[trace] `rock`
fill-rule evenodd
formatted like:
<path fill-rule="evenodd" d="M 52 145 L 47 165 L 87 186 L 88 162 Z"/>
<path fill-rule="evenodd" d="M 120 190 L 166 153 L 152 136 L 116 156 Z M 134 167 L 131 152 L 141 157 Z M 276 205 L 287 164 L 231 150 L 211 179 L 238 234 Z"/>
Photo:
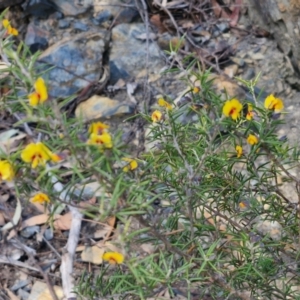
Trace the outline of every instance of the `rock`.
<path fill-rule="evenodd" d="M 49 32 L 38 27 L 32 24 L 28 24 L 27 32 L 25 38 L 25 43 L 29 48 L 32 53 L 34 53 L 38 51 L 39 50 L 45 50 L 48 46 L 48 42 Z"/>
<path fill-rule="evenodd" d="M 217 93 L 222 93 L 222 99 L 227 100 L 225 99 L 236 97 L 239 99 L 244 99 L 246 94 L 245 92 L 236 82 L 229 79 L 225 76 L 221 75 L 210 74 L 209 76 L 209 80 L 212 80 L 213 86 L 213 87 Z"/>
<path fill-rule="evenodd" d="M 80 21 L 75 21 L 73 25 L 73 28 L 80 31 L 88 31 L 89 29 L 88 25 L 87 25 L 84 23 Z"/>
<path fill-rule="evenodd" d="M 102 118 L 108 118 L 121 115 L 127 114 L 131 114 L 134 112 L 135 106 L 131 103 L 120 102 L 106 97 L 102 97 L 97 95 L 94 95 L 86 101 L 80 103 L 78 107 L 76 108 L 75 113 L 76 117 L 82 117 L 84 121 L 89 121 Z"/>
<path fill-rule="evenodd" d="M 65 19 L 61 19 L 63 20 L 59 20 L 58 25 L 59 29 L 65 29 L 70 27 L 70 21 Z"/>
<path fill-rule="evenodd" d="M 246 80 L 250 80 L 254 78 L 255 78 L 256 74 L 255 73 L 255 69 L 253 68 L 248 68 L 244 74 L 243 74 L 242 78 Z"/>
<path fill-rule="evenodd" d="M 254 60 L 261 60 L 265 59 L 265 55 L 259 52 L 257 53 L 250 54 L 251 58 Z"/>
<path fill-rule="evenodd" d="M 29 299 L 34 300 L 49 300 L 53 299 L 46 283 L 36 280 L 35 280 L 33 285 L 31 291 Z M 64 293 L 62 288 L 58 286 L 54 285 L 53 288 L 58 299 L 60 300 L 64 298 Z"/>
<path fill-rule="evenodd" d="M 52 2 L 56 5 L 57 9 L 61 12 L 66 16 L 77 16 L 86 13 L 92 6 L 92 0 L 79 1 L 69 0 L 52 0 Z"/>
<path fill-rule="evenodd" d="M 17 280 L 11 288 L 10 286 L 10 290 L 14 292 L 14 291 L 18 291 L 17 290 L 22 288 L 32 283 L 31 282 L 30 280 L 18 280 L 18 282 Z"/>
<path fill-rule="evenodd" d="M 20 232 L 21 236 L 25 237 L 23 238 L 28 238 L 32 237 L 35 233 L 39 232 L 40 228 L 39 226 L 35 225 L 36 226 L 31 226 L 27 227 Z"/>
<path fill-rule="evenodd" d="M 45 239 L 49 241 L 53 239 L 54 235 L 53 233 L 53 229 L 51 228 L 49 228 L 45 230 L 44 235 Z"/>
<path fill-rule="evenodd" d="M 64 16 L 61 12 L 57 11 L 56 12 L 50 15 L 49 18 L 56 19 L 54 20 L 59 20 L 63 19 Z"/>
<path fill-rule="evenodd" d="M 146 62 L 147 52 L 149 52 L 149 71 L 157 73 L 164 66 L 160 50 L 156 43 L 149 41 L 149 49 L 147 50 L 147 43 L 137 38 L 146 32 L 145 24 L 140 23 L 136 23 L 134 24 L 120 24 L 113 28 L 112 33 L 112 46 L 110 54 L 110 84 L 113 85 L 120 79 L 125 79 L 136 76 L 141 71 L 147 68 Z"/>
<path fill-rule="evenodd" d="M 23 289 L 19 289 L 17 293 L 18 297 L 23 300 L 30 300 L 31 298 L 30 299 L 30 294 L 24 290 Z"/>
<path fill-rule="evenodd" d="M 231 57 L 231 60 L 235 63 L 240 67 L 244 67 L 245 65 L 245 61 L 241 58 L 235 57 Z"/>
<path fill-rule="evenodd" d="M 94 17 L 99 16 L 99 15 L 106 16 L 107 19 L 112 19 L 116 18 L 115 22 L 118 24 L 125 23 L 129 23 L 133 21 L 138 19 L 140 17 L 139 14 L 138 10 L 135 6 L 135 0 L 127 1 L 126 5 L 130 5 L 133 7 L 127 7 L 120 5 L 120 0 L 94 0 Z M 104 22 L 103 20 L 101 23 Z"/>
<path fill-rule="evenodd" d="M 230 30 L 230 27 L 228 22 L 220 22 L 222 23 L 217 23 L 216 26 L 221 33 L 226 32 Z"/>
<path fill-rule="evenodd" d="M 57 9 L 56 5 L 51 1 L 45 0 L 30 0 L 23 5 L 24 12 L 26 13 L 37 17 L 46 18 L 51 14 L 55 12 Z"/>
<path fill-rule="evenodd" d="M 39 58 L 37 64 L 39 69 L 45 70 L 50 68 L 54 68 L 45 74 L 46 81 L 48 81 L 49 95 L 53 97 L 67 97 L 74 94 L 79 90 L 85 87 L 92 82 L 97 82 L 102 74 L 102 64 L 103 54 L 107 49 L 109 40 L 109 36 L 108 32 L 99 30 L 98 32 L 88 32 L 74 35 L 73 37 L 67 37 L 48 48 Z"/>
<path fill-rule="evenodd" d="M 274 240 L 277 241 L 281 240 L 281 239 L 283 235 L 283 229 L 279 222 L 275 221 L 265 220 L 260 219 L 256 224 L 255 227 L 258 233 L 259 233 L 265 236 L 268 236 Z"/>
<path fill-rule="evenodd" d="M 108 21 L 113 18 L 112 14 L 107 10 L 102 10 L 104 11 L 99 12 L 99 14 L 98 14 L 94 17 L 93 22 L 96 25 L 101 25 L 103 23 Z"/>
<path fill-rule="evenodd" d="M 238 65 L 237 65 L 233 64 L 235 65 L 231 65 L 225 68 L 224 70 L 225 74 L 226 74 L 231 78 L 232 78 L 237 74 L 238 70 Z"/>

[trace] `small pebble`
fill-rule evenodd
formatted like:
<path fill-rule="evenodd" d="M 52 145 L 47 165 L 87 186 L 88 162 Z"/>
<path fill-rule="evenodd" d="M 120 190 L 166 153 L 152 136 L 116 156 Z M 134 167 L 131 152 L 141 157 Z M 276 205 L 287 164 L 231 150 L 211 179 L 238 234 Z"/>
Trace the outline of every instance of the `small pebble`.
<path fill-rule="evenodd" d="M 49 241 L 53 239 L 54 233 L 53 235 L 53 230 L 50 228 L 49 228 L 45 230 L 44 235 L 45 239 Z"/>
<path fill-rule="evenodd" d="M 85 24 L 79 21 L 74 22 L 74 26 L 73 24 L 74 29 L 81 31 L 88 31 L 89 27 Z"/>
<path fill-rule="evenodd" d="M 36 226 L 31 226 L 27 227 L 20 232 L 21 236 L 25 238 L 29 238 L 33 236 L 35 233 L 39 232 L 40 227 L 35 225 Z"/>
<path fill-rule="evenodd" d="M 61 29 L 65 29 L 70 27 L 70 21 L 69 21 L 65 19 L 61 19 L 63 20 L 59 20 L 58 25 L 59 28 Z"/>

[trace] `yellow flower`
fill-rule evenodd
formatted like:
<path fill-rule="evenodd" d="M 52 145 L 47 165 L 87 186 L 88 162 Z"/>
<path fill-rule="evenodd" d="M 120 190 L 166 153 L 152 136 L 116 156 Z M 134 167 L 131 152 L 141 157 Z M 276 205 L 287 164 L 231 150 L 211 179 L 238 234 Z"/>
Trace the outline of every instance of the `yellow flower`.
<path fill-rule="evenodd" d="M 234 98 L 235 99 L 233 99 L 226 101 L 223 107 L 223 113 L 226 117 L 230 117 L 234 120 L 237 120 L 240 116 L 241 110 L 242 112 L 243 107 L 239 100 L 238 100 Z"/>
<path fill-rule="evenodd" d="M 91 145 L 96 145 L 100 146 L 104 148 L 112 148 L 113 146 L 112 139 L 110 134 L 106 132 L 102 132 L 104 133 L 100 135 L 93 133 L 90 136 L 90 138 L 87 143 Z"/>
<path fill-rule="evenodd" d="M 152 113 L 151 118 L 154 123 L 158 122 L 162 120 L 162 113 L 160 111 L 156 110 Z"/>
<path fill-rule="evenodd" d="M 3 19 L 2 22 L 2 24 L 4 28 L 8 28 L 10 25 L 10 24 L 9 20 L 5 19 Z"/>
<path fill-rule="evenodd" d="M 89 128 L 89 133 L 93 134 L 100 135 L 105 132 L 106 132 L 109 127 L 109 125 L 107 125 L 101 122 L 95 122 L 91 124 Z"/>
<path fill-rule="evenodd" d="M 123 171 L 126 172 L 135 170 L 138 166 L 138 164 L 136 160 L 134 159 L 128 158 L 124 157 L 126 158 L 122 158 L 122 160 L 128 162 L 128 163 L 124 168 L 123 166 Z"/>
<path fill-rule="evenodd" d="M 242 156 L 243 152 L 242 146 L 238 145 L 235 147 L 235 149 L 237 154 L 237 158 L 240 158 Z"/>
<path fill-rule="evenodd" d="M 4 180 L 9 181 L 13 180 L 14 176 L 14 171 L 12 165 L 6 160 L 1 160 L 0 163 L 0 180 Z"/>
<path fill-rule="evenodd" d="M 199 93 L 200 92 L 200 88 L 195 86 L 193 89 L 193 93 Z"/>
<path fill-rule="evenodd" d="M 247 109 L 246 119 L 250 121 L 251 120 L 252 120 L 254 114 L 253 110 L 253 106 L 252 105 L 248 103 L 247 106 L 248 106 Z"/>
<path fill-rule="evenodd" d="M 48 99 L 48 95 L 47 88 L 43 79 L 44 78 L 39 77 L 35 82 L 34 86 L 35 90 L 36 91 L 28 95 L 30 105 L 32 106 L 36 106 L 44 102 Z"/>
<path fill-rule="evenodd" d="M 272 94 L 265 98 L 264 106 L 267 110 L 268 109 L 272 110 L 277 113 L 283 110 L 284 106 L 283 101 L 279 98 L 277 98 Z"/>
<path fill-rule="evenodd" d="M 124 256 L 120 253 L 116 252 L 106 252 L 105 254 L 104 252 L 102 259 L 103 257 L 103 260 L 107 261 L 111 264 L 122 264 L 124 260 Z"/>
<path fill-rule="evenodd" d="M 24 162 L 31 163 L 31 168 L 35 168 L 39 165 L 45 165 L 46 162 L 50 160 L 54 162 L 60 161 L 61 160 L 59 156 L 51 152 L 52 151 L 43 144 L 43 143 L 39 142 L 37 143 L 31 143 L 25 147 L 21 154 L 21 157 Z"/>
<path fill-rule="evenodd" d="M 49 196 L 44 193 L 37 193 L 37 194 L 29 200 L 33 203 L 35 203 L 44 204 L 45 202 L 49 203 L 50 201 Z"/>
<path fill-rule="evenodd" d="M 258 144 L 258 139 L 255 135 L 251 134 L 250 134 L 247 139 L 247 143 L 251 145 L 253 145 Z"/>
<path fill-rule="evenodd" d="M 161 98 L 159 99 L 158 100 L 158 104 L 159 106 L 164 107 L 168 110 L 171 110 L 172 109 L 172 105 L 166 101 L 162 98 Z"/>
<path fill-rule="evenodd" d="M 5 19 L 2 22 L 3 27 L 7 30 L 7 34 L 16 36 L 18 35 L 18 31 L 17 29 L 12 27 L 10 24 L 9 20 Z"/>

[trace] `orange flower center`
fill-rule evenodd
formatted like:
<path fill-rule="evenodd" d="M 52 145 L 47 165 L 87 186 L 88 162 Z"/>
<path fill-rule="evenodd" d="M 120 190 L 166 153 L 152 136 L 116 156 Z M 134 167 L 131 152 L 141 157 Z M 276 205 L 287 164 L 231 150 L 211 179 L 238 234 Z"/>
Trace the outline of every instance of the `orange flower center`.
<path fill-rule="evenodd" d="M 42 159 L 42 156 L 40 154 L 36 154 L 32 156 L 32 161 L 34 161 L 36 159 Z"/>
<path fill-rule="evenodd" d="M 230 116 L 235 113 L 236 109 L 237 108 L 232 108 L 229 113 Z"/>
<path fill-rule="evenodd" d="M 117 262 L 114 258 L 110 257 L 112 258 L 109 258 L 109 263 L 113 264 L 117 264 Z"/>

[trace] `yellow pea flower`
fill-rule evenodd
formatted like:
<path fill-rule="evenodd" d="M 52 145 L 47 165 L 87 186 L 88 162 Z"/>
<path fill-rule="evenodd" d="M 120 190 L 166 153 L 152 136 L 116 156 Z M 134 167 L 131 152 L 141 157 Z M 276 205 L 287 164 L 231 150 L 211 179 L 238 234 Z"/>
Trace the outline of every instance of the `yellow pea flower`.
<path fill-rule="evenodd" d="M 162 113 L 160 111 L 156 110 L 152 113 L 151 118 L 154 123 L 158 122 L 162 120 Z"/>
<path fill-rule="evenodd" d="M 240 116 L 241 110 L 242 112 L 243 107 L 240 101 L 234 98 L 235 99 L 227 100 L 225 103 L 223 107 L 223 113 L 226 117 L 230 117 L 234 120 L 237 120 Z"/>
<path fill-rule="evenodd" d="M 247 109 L 246 119 L 250 121 L 250 119 L 251 121 L 254 115 L 253 108 L 253 107 L 252 105 L 248 103 L 247 106 L 248 106 Z"/>
<path fill-rule="evenodd" d="M 123 171 L 126 172 L 135 170 L 138 166 L 138 164 L 136 160 L 134 159 L 128 158 L 124 157 L 126 158 L 122 158 L 122 160 L 128 162 L 128 163 L 124 168 L 123 166 Z"/>
<path fill-rule="evenodd" d="M 48 195 L 47 195 L 44 193 L 37 193 L 37 194 L 29 200 L 33 203 L 45 204 L 43 203 L 50 203 L 50 199 L 49 199 Z"/>
<path fill-rule="evenodd" d="M 57 162 L 61 160 L 59 156 L 55 154 L 41 142 L 37 142 L 39 143 L 32 143 L 28 144 L 22 152 L 21 157 L 24 162 L 31 163 L 31 168 L 35 168 L 39 165 L 45 165 L 46 162 L 49 161 Z"/>
<path fill-rule="evenodd" d="M 241 157 L 243 153 L 243 149 L 242 146 L 238 145 L 235 147 L 235 149 L 237 154 L 237 158 L 240 158 Z"/>
<path fill-rule="evenodd" d="M 35 82 L 34 86 L 35 90 L 34 92 L 28 95 L 30 105 L 34 107 L 44 102 L 48 99 L 48 95 L 47 88 L 43 79 L 44 78 L 39 77 Z"/>
<path fill-rule="evenodd" d="M 282 100 L 280 98 L 276 98 L 272 93 L 271 95 L 267 96 L 264 103 L 264 107 L 267 109 L 272 110 L 276 113 L 278 113 L 284 109 L 284 105 Z"/>
<path fill-rule="evenodd" d="M 93 145 L 97 145 L 102 147 L 103 148 L 108 148 L 108 149 L 113 147 L 112 139 L 110 134 L 106 132 L 104 132 L 100 135 L 93 133 L 91 134 L 89 139 L 87 142 L 88 144 Z"/>
<path fill-rule="evenodd" d="M 92 123 L 89 127 L 89 133 L 92 134 L 100 135 L 105 132 L 106 132 L 109 127 L 110 126 L 101 122 L 96 122 Z"/>
<path fill-rule="evenodd" d="M 168 110 L 171 110 L 172 109 L 172 105 L 166 101 L 162 98 L 161 98 L 159 99 L 158 100 L 158 104 L 159 106 L 164 107 Z"/>
<path fill-rule="evenodd" d="M 1 160 L 0 163 L 0 180 L 4 180 L 9 181 L 13 180 L 14 176 L 14 171 L 12 165 L 6 160 Z"/>
<path fill-rule="evenodd" d="M 200 92 L 200 88 L 196 86 L 193 88 L 193 93 L 195 93 L 195 94 Z"/>
<path fill-rule="evenodd" d="M 247 143 L 251 145 L 259 144 L 258 143 L 258 139 L 255 135 L 251 134 L 250 133 L 247 139 Z"/>
<path fill-rule="evenodd" d="M 10 20 L 4 19 L 3 18 L 2 23 L 3 27 L 7 30 L 7 34 L 17 36 L 18 34 L 18 30 L 16 28 L 12 27 L 9 21 Z"/>
<path fill-rule="evenodd" d="M 104 253 L 102 257 L 103 259 L 103 260 L 107 261 L 111 264 L 122 264 L 124 260 L 124 258 L 123 254 L 116 252 L 108 252 Z"/>

